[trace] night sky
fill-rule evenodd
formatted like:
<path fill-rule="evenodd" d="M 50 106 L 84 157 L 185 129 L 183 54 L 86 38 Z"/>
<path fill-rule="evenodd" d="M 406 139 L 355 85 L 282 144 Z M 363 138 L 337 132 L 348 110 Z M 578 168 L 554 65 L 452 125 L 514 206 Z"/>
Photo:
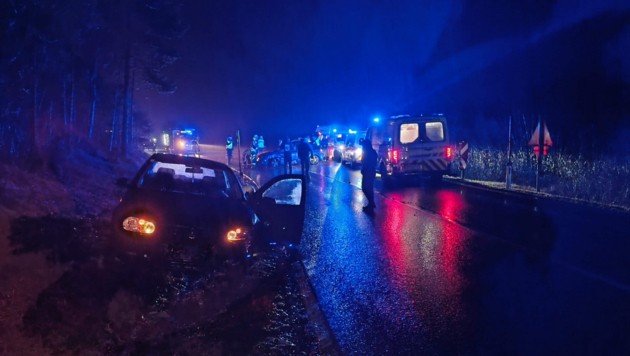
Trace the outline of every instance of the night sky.
<path fill-rule="evenodd" d="M 560 138 L 576 135 L 572 127 L 588 128 L 594 119 L 612 121 L 610 127 L 602 128 L 602 135 L 612 136 L 629 122 L 630 44 L 630 1 L 546 1 L 508 2 L 486 1 L 199 1 L 183 0 L 182 19 L 189 29 L 179 44 L 180 60 L 168 70 L 179 87 L 174 94 L 166 95 L 140 89 L 136 109 L 146 112 L 157 128 L 173 123 L 199 127 L 204 142 L 220 142 L 238 127 L 248 136 L 255 133 L 271 136 L 311 132 L 317 124 L 346 123 L 365 125 L 371 117 L 404 113 L 445 112 L 459 133 L 479 129 L 479 122 L 499 122 L 514 112 L 545 116 Z"/>

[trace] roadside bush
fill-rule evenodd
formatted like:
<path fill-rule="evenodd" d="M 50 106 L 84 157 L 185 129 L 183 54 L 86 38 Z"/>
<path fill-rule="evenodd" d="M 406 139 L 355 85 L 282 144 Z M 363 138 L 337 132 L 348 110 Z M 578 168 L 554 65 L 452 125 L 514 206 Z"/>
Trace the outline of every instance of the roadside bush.
<path fill-rule="evenodd" d="M 611 205 L 630 207 L 630 161 L 619 158 L 602 158 L 595 160 L 588 160 L 583 157 L 552 151 L 543 161 L 543 172 L 540 182 L 540 191 L 546 193 L 571 198 Z M 465 173 L 465 179 L 499 182 L 505 182 L 507 158 L 507 153 L 502 150 L 489 147 L 483 148 L 471 147 L 469 154 L 468 167 Z M 512 179 L 513 184 L 526 188 L 535 189 L 537 160 L 531 149 L 521 149 L 513 152 Z"/>

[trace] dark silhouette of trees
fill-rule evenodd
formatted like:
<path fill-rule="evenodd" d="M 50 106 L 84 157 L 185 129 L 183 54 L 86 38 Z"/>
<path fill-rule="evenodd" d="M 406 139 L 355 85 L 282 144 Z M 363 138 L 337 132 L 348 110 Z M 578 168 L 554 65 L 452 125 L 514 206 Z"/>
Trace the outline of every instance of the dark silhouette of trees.
<path fill-rule="evenodd" d="M 133 139 L 133 94 L 137 87 L 146 85 L 160 91 L 170 93 L 176 91 L 176 85 L 163 74 L 164 69 L 178 58 L 174 46 L 184 32 L 179 16 L 179 4 L 171 0 L 18 0 L 0 2 L 0 159 L 5 161 L 42 160 L 53 145 L 73 145 L 80 141 L 86 141 L 118 155 L 126 155 L 128 143 Z"/>

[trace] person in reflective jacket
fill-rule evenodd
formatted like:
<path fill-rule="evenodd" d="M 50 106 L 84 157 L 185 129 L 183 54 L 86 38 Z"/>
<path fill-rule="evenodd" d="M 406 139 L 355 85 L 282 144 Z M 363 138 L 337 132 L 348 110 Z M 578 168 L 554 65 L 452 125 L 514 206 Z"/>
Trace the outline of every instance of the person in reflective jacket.
<path fill-rule="evenodd" d="M 373 148 L 370 140 L 362 140 L 361 143 L 363 150 L 363 155 L 361 160 L 362 166 L 361 172 L 362 176 L 362 180 L 361 187 L 363 192 L 368 202 L 368 204 L 362 209 L 367 212 L 371 212 L 375 209 L 374 194 L 374 184 L 376 172 L 377 158 L 377 153 Z"/>
<path fill-rule="evenodd" d="M 291 142 L 289 138 L 290 137 L 286 137 L 283 143 L 283 151 L 284 169 L 284 173 L 287 174 L 291 174 L 292 172 L 292 153 L 291 155 L 292 147 Z"/>
<path fill-rule="evenodd" d="M 226 146 L 227 160 L 229 166 L 231 163 L 232 156 L 233 152 L 233 139 L 231 136 L 227 138 L 226 142 Z"/>

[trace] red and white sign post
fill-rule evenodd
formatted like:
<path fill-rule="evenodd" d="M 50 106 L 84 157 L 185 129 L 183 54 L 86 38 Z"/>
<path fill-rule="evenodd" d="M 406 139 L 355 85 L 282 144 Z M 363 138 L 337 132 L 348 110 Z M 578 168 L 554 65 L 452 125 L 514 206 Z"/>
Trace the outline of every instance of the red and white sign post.
<path fill-rule="evenodd" d="M 507 152 L 508 161 L 506 167 L 506 189 L 511 191 L 512 179 L 512 125 L 512 119 L 511 115 L 509 119 L 508 136 L 508 154 Z"/>
<path fill-rule="evenodd" d="M 550 134 L 545 122 L 539 116 L 539 120 L 538 125 L 533 134 L 529 142 L 529 146 L 533 146 L 535 154 L 537 158 L 536 192 L 540 192 L 540 178 L 542 174 L 542 162 L 543 156 L 546 156 L 548 152 L 548 147 L 551 147 L 553 143 L 551 139 Z"/>
<path fill-rule="evenodd" d="M 467 167 L 468 153 L 469 146 L 467 142 L 463 141 L 462 141 L 458 143 L 458 145 L 459 165 L 460 173 L 460 177 L 463 181 L 464 177 L 464 171 Z"/>

